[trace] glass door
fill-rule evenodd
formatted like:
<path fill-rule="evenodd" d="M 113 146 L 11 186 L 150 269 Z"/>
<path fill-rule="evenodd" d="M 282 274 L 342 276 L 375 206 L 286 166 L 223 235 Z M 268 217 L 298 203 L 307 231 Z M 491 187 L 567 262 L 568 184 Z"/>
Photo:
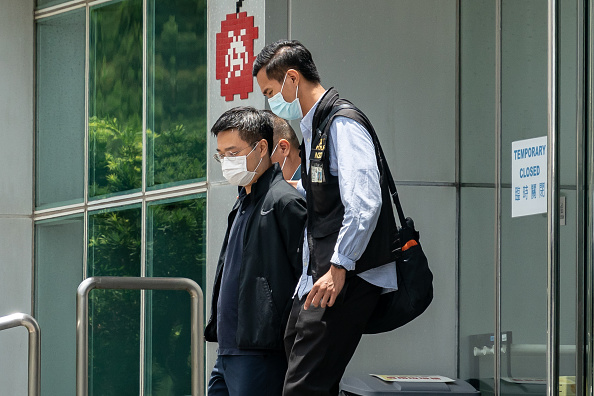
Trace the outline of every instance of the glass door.
<path fill-rule="evenodd" d="M 575 1 L 557 1 L 557 51 L 559 60 L 553 79 L 549 79 L 548 70 L 551 38 L 549 2 L 540 0 L 487 1 L 461 0 L 460 5 L 460 250 L 460 377 L 469 380 L 485 395 L 551 394 L 547 388 L 553 385 L 563 394 L 575 394 L 579 356 L 580 312 L 583 300 L 578 283 L 583 266 L 583 177 L 580 108 L 583 98 L 578 91 L 580 74 L 582 12 Z M 548 138 L 550 107 L 548 99 L 550 81 L 556 81 L 558 88 L 553 96 L 558 106 L 556 139 Z M 551 199 L 550 188 L 558 195 L 559 227 L 553 230 L 548 222 L 547 205 Z M 551 185 L 549 151 L 557 147 L 554 166 L 558 187 Z M 559 354 L 550 352 L 551 332 L 555 335 L 554 345 L 559 345 Z M 551 247 L 560 259 L 551 268 Z M 553 371 L 556 381 L 547 381 Z"/>

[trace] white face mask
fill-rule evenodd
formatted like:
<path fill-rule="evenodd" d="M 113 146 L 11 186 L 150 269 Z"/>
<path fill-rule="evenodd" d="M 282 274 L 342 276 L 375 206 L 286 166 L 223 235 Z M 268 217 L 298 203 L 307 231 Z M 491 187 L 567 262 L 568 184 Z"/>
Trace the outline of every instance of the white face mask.
<path fill-rule="evenodd" d="M 287 157 L 284 157 L 284 160 L 281 166 L 281 171 L 283 170 Z M 273 151 L 270 157 L 271 157 L 271 159 L 274 154 L 277 148 L 279 143 L 277 143 L 277 144 L 273 150 Z"/>
<path fill-rule="evenodd" d="M 228 182 L 232 185 L 241 186 L 245 186 L 251 183 L 262 160 L 262 157 L 254 171 L 249 171 L 247 168 L 247 158 L 255 149 L 257 145 L 245 156 L 224 157 L 221 164 L 223 175 Z"/>

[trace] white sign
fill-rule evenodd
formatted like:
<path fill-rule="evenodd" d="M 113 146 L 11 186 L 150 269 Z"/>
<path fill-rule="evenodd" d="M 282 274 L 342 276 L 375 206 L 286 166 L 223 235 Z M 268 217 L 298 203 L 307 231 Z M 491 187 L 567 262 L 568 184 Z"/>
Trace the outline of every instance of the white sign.
<path fill-rule="evenodd" d="M 389 382 L 437 382 L 441 383 L 452 382 L 456 382 L 452 379 L 447 377 L 435 375 L 387 375 L 369 374 L 384 381 Z"/>
<path fill-rule="evenodd" d="M 547 136 L 542 137 L 513 142 L 512 143 L 512 217 L 517 217 L 547 212 Z"/>

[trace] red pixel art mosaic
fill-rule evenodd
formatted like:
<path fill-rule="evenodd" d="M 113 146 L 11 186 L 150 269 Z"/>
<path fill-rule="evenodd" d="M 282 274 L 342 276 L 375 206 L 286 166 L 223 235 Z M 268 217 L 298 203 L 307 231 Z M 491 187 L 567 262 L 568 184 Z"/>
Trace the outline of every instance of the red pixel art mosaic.
<path fill-rule="evenodd" d="M 239 94 L 240 99 L 247 99 L 249 93 L 253 91 L 252 65 L 254 60 L 254 48 L 253 44 L 254 40 L 258 38 L 258 27 L 254 27 L 254 16 L 248 17 L 246 12 L 226 14 L 226 20 L 221 22 L 221 32 L 216 34 L 216 79 L 221 81 L 221 96 L 225 97 L 226 102 L 234 100 L 234 95 Z"/>

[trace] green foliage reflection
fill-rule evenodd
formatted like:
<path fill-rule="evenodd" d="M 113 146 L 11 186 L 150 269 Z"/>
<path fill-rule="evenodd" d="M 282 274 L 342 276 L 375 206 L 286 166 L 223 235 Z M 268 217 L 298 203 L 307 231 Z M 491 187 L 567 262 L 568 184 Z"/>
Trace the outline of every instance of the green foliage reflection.
<path fill-rule="evenodd" d="M 149 52 L 149 93 L 147 97 L 148 109 L 148 129 L 155 132 L 148 135 L 148 187 L 187 180 L 204 179 L 206 175 L 206 106 L 207 98 L 206 83 L 207 79 L 206 56 L 206 0 L 177 0 L 175 1 L 152 1 L 151 30 L 148 39 L 149 47 L 155 50 Z"/>
<path fill-rule="evenodd" d="M 91 154 L 90 163 L 94 164 L 89 193 L 92 196 L 102 195 L 139 188 L 141 184 L 142 152 L 142 131 L 131 127 L 123 127 L 119 125 L 117 119 L 107 120 L 92 117 L 89 122 L 89 131 L 91 146 Z"/>
<path fill-rule="evenodd" d="M 142 136 L 142 0 L 127 0 L 110 4 L 93 7 L 90 14 L 89 90 L 89 197 L 141 188 Z"/>
<path fill-rule="evenodd" d="M 104 396 L 130 394 L 138 394 L 140 322 L 140 293 L 136 291 L 104 290 L 95 290 L 90 293 L 89 346 L 90 363 L 89 372 L 90 376 L 89 387 L 90 394 Z M 136 206 L 130 209 L 113 211 L 103 211 L 91 213 L 89 218 L 88 276 L 140 276 L 141 230 L 141 218 L 140 207 Z"/>
<path fill-rule="evenodd" d="M 148 187 L 206 179 L 206 104 L 207 100 L 206 81 L 206 0 L 179 0 L 174 1 L 149 3 L 149 30 L 147 40 L 147 57 L 148 89 L 146 94 L 147 106 L 147 183 Z M 142 187 L 142 1 L 128 0 L 91 8 L 89 89 L 89 197 L 96 197 L 137 190 Z"/>
<path fill-rule="evenodd" d="M 191 393 L 190 328 L 190 299 L 186 292 L 159 291 L 147 293 L 147 384 L 148 393 L 154 396 L 177 395 L 187 395 Z M 194 280 L 204 288 L 206 233 L 205 235 L 206 198 L 200 197 L 196 199 L 173 202 L 159 202 L 149 206 L 148 219 L 147 274 L 151 276 L 166 277 L 186 277 Z"/>

